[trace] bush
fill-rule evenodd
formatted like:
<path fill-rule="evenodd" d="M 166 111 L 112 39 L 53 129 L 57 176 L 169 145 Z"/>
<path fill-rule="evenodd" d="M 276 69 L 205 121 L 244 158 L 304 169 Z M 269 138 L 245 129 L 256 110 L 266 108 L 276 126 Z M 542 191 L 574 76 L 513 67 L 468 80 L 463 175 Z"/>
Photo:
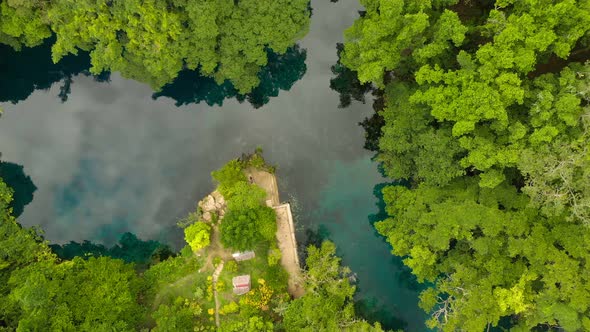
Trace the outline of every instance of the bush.
<path fill-rule="evenodd" d="M 220 314 L 224 315 L 238 312 L 239 308 L 239 306 L 236 302 L 232 301 L 230 303 L 223 306 L 220 310 Z"/>
<path fill-rule="evenodd" d="M 206 247 L 210 244 L 210 238 L 211 226 L 204 222 L 197 222 L 184 229 L 186 243 L 187 242 L 194 253 Z"/>
<path fill-rule="evenodd" d="M 238 265 L 236 261 L 232 260 L 231 260 L 227 262 L 224 269 L 225 269 L 230 273 L 236 273 L 238 270 Z"/>
<path fill-rule="evenodd" d="M 280 249 L 276 248 L 273 248 L 269 250 L 268 259 L 267 257 L 268 265 L 271 266 L 275 266 L 280 260 L 282 256 Z"/>

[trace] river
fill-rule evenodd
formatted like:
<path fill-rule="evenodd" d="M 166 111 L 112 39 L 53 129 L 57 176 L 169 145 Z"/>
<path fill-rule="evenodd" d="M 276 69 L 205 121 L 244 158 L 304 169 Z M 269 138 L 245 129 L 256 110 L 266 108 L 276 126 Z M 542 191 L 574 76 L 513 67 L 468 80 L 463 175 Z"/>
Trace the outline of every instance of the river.
<path fill-rule="evenodd" d="M 143 239 L 155 239 L 170 243 L 180 243 L 180 234 L 174 223 L 195 208 L 196 201 L 214 188 L 209 173 L 233 158 L 261 146 L 267 161 L 278 166 L 277 174 L 282 198 L 293 204 L 297 221 L 298 241 L 304 243 L 310 230 L 334 240 L 344 261 L 358 276 L 358 299 L 363 301 L 366 316 L 384 320 L 389 327 L 403 327 L 407 331 L 423 331 L 425 316 L 417 306 L 416 286 L 398 258 L 391 256 L 388 244 L 374 232 L 368 216 L 378 212 L 377 199 L 372 193 L 376 185 L 385 181 L 378 172 L 371 153 L 363 149 L 364 131 L 357 123 L 372 112 L 370 104 L 354 103 L 346 109 L 338 109 L 338 94 L 330 90 L 331 66 L 337 61 L 336 42 L 342 42 L 342 31 L 353 23 L 360 8 L 354 0 L 346 0 L 333 4 L 326 0 L 312 2 L 313 12 L 310 32 L 299 46 L 307 50 L 305 75 L 288 91 L 282 91 L 261 108 L 255 109 L 248 103 L 226 98 L 222 106 L 191 103 L 176 107 L 177 100 L 165 97 L 152 99 L 153 91 L 146 85 L 111 74 L 109 82 L 100 82 L 73 69 L 71 78 L 62 78 L 52 69 L 38 68 L 24 60 L 18 69 L 5 64 L 2 71 L 16 70 L 16 78 L 2 84 L 2 91 L 10 91 L 16 104 L 6 102 L 1 104 L 5 111 L 0 121 L 0 148 L 2 160 L 23 166 L 37 188 L 32 201 L 18 220 L 25 226 L 40 225 L 45 231 L 45 237 L 53 243 L 88 240 L 112 245 L 123 232 L 131 232 Z M 35 85 L 36 90 L 20 85 L 19 76 L 25 74 L 50 83 Z M 190 86 L 181 82 L 171 91 L 190 90 Z M 65 103 L 59 97 L 64 91 L 69 92 Z M 60 82 L 50 85 L 55 74 Z"/>

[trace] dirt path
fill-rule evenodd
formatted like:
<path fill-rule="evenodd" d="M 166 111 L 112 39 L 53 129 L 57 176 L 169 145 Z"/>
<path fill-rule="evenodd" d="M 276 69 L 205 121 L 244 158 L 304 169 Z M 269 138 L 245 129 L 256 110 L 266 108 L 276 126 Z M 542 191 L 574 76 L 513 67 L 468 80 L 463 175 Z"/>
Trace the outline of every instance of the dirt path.
<path fill-rule="evenodd" d="M 217 283 L 219 276 L 222 271 L 224 266 L 224 262 L 222 261 L 217 267 L 212 275 L 213 291 L 215 303 L 215 320 L 217 328 L 221 327 L 220 326 L 219 309 L 219 302 L 217 290 Z"/>
<path fill-rule="evenodd" d="M 289 274 L 288 290 L 291 295 L 296 298 L 301 297 L 304 293 L 304 289 L 302 285 L 301 271 L 297 251 L 297 247 L 293 222 L 290 206 L 288 203 L 280 205 L 280 201 L 276 176 L 268 172 L 249 168 L 246 172 L 253 182 L 262 188 L 267 192 L 267 201 L 270 201 L 277 215 L 277 235 L 278 245 L 282 255 L 281 260 L 281 264 Z"/>
<path fill-rule="evenodd" d="M 207 250 L 207 256 L 205 262 L 199 271 L 200 272 L 213 269 L 213 259 L 216 257 L 220 257 L 223 261 L 227 261 L 233 259 L 230 251 L 224 248 L 221 244 L 220 240 L 220 236 L 219 225 L 212 225 L 212 231 L 210 241 L 210 246 Z"/>

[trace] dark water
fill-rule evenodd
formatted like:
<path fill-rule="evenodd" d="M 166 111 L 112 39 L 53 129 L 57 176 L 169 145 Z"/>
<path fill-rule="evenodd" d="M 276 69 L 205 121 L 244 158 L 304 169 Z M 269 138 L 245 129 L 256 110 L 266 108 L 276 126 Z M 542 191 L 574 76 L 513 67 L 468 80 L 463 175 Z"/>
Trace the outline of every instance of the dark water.
<path fill-rule="evenodd" d="M 330 68 L 337 60 L 336 43 L 341 41 L 343 31 L 357 16 L 358 5 L 352 0 L 336 3 L 320 0 L 314 1 L 311 33 L 287 56 L 276 60 L 264 71 L 263 86 L 249 96 L 237 97 L 229 85 L 217 87 L 190 73 L 183 73 L 179 80 L 155 96 L 147 85 L 121 78 L 117 73 L 97 78 L 85 75 L 88 63 L 84 55 L 54 66 L 48 58 L 41 62 L 42 48 L 32 50 L 15 60 L 2 50 L 0 92 L 5 112 L 0 121 L 0 149 L 3 161 L 24 166 L 24 177 L 18 178 L 35 197 L 25 208 L 19 220 L 24 226 L 41 225 L 47 239 L 55 243 L 87 240 L 112 246 L 124 232 L 132 232 L 140 238 L 178 244 L 181 239 L 174 223 L 195 207 L 196 201 L 214 188 L 209 173 L 232 159 L 261 145 L 268 161 L 277 165 L 282 199 L 292 201 L 298 222 L 299 242 L 306 242 L 306 230 L 319 233 L 337 243 L 344 263 L 357 273 L 359 281 L 359 309 L 368 317 L 385 321 L 388 325 L 412 331 L 424 331 L 424 315 L 417 306 L 416 284 L 398 260 L 389 254 L 389 247 L 374 231 L 370 223 L 379 211 L 373 189 L 384 181 L 371 161 L 371 153 L 363 149 L 364 133 L 357 123 L 372 112 L 370 104 L 353 103 L 348 109 L 338 109 L 339 96 L 329 88 Z M 29 175 L 36 190 L 26 184 Z"/>

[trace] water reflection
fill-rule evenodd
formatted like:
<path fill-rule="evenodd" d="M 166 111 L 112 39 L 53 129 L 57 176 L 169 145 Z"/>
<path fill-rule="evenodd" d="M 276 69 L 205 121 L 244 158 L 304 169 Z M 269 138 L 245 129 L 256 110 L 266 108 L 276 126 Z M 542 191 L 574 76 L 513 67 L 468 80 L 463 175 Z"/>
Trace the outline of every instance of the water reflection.
<path fill-rule="evenodd" d="M 302 49 L 297 45 L 288 49 L 285 54 L 280 55 L 267 50 L 268 64 L 262 68 L 258 76 L 261 83 L 252 92 L 245 95 L 239 95 L 237 91 L 228 80 L 219 86 L 213 78 L 201 76 L 195 71 L 186 70 L 181 72 L 174 82 L 163 87 L 161 91 L 153 94 L 154 99 L 161 97 L 169 97 L 175 100 L 177 106 L 203 102 L 210 106 L 217 105 L 222 106 L 225 99 L 235 98 L 242 103 L 245 99 L 255 108 L 259 108 L 268 103 L 271 97 L 277 97 L 280 90 L 288 91 L 294 84 L 304 76 L 307 68 L 305 63 L 306 57 L 306 50 Z"/>
<path fill-rule="evenodd" d="M 0 87 L 0 101 L 15 103 L 26 99 L 36 90 L 48 90 L 56 81 L 61 83 L 58 96 L 62 101 L 66 101 L 71 90 L 72 77 L 81 74 L 89 76 L 90 58 L 87 52 L 79 51 L 78 56 L 68 55 L 55 65 L 51 58 L 51 45 L 55 42 L 52 37 L 43 44 L 34 48 L 24 48 L 18 52 L 6 45 L 0 44 Z M 96 76 L 96 81 L 107 81 L 109 76 L 106 72 L 104 75 Z"/>
<path fill-rule="evenodd" d="M 176 106 L 195 104 L 203 102 L 210 106 L 217 105 L 222 106 L 224 100 L 234 98 L 241 102 L 246 101 L 255 108 L 259 108 L 268 103 L 272 97 L 277 97 L 280 90 L 289 90 L 293 84 L 302 78 L 306 71 L 306 51 L 297 45 L 288 49 L 285 54 L 279 55 L 268 50 L 268 64 L 259 72 L 260 85 L 251 92 L 245 95 L 241 95 L 228 80 L 219 86 L 212 78 L 203 76 L 193 70 L 183 70 L 173 82 L 163 87 L 161 91 L 154 93 L 151 98 L 169 97 L 176 101 Z M 79 51 L 77 56 L 68 55 L 56 64 L 51 60 L 51 46 L 54 42 L 54 38 L 50 38 L 43 44 L 34 48 L 23 48 L 20 52 L 0 43 L 0 102 L 10 102 L 14 104 L 26 99 L 36 90 L 47 90 L 55 83 L 59 82 L 59 92 L 56 96 L 63 102 L 67 101 L 72 89 L 73 77 L 77 75 L 92 76 L 96 82 L 108 82 L 110 78 L 110 72 L 104 72 L 99 75 L 91 75 L 89 71 L 90 67 L 89 52 Z"/>
<path fill-rule="evenodd" d="M 86 240 L 79 242 L 72 241 L 63 245 L 50 245 L 51 248 L 60 258 L 70 260 L 76 257 L 96 257 L 107 256 L 123 260 L 129 263 L 136 263 L 142 265 L 148 265 L 152 260 L 159 261 L 163 260 L 173 255 L 170 247 L 153 240 L 149 240 L 145 241 L 138 239 L 136 235 L 126 232 L 121 235 L 118 243 L 109 248 L 101 244 L 94 243 Z"/>

